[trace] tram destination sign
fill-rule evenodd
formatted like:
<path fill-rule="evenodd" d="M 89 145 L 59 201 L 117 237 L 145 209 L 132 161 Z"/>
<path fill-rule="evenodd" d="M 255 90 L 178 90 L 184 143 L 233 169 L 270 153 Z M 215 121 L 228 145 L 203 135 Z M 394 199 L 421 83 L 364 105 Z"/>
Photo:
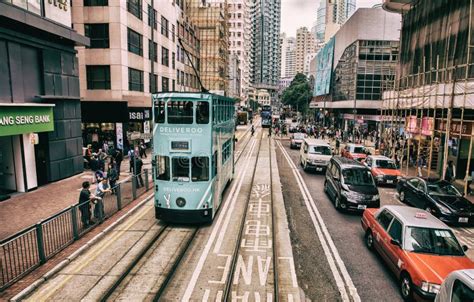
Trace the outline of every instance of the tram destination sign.
<path fill-rule="evenodd" d="M 172 150 L 187 151 L 189 150 L 189 141 L 172 141 L 171 144 L 171 148 Z"/>
<path fill-rule="evenodd" d="M 0 106 L 0 136 L 7 136 L 28 133 L 32 133 L 53 131 L 54 129 L 53 106 Z"/>

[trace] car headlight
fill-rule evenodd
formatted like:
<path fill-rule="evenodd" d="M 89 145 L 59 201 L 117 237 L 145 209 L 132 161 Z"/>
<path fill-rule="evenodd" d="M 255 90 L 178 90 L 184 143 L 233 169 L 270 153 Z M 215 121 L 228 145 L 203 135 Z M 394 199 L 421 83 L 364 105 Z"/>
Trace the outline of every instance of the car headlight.
<path fill-rule="evenodd" d="M 439 209 L 442 214 L 448 215 L 452 214 L 452 211 L 448 208 L 438 203 L 437 205 Z"/>
<path fill-rule="evenodd" d="M 401 180 L 402 178 L 402 176 L 397 176 L 397 180 Z"/>
<path fill-rule="evenodd" d="M 354 200 L 358 200 L 359 198 L 359 194 L 355 193 L 356 192 L 351 192 L 342 190 L 341 193 L 346 199 Z"/>
<path fill-rule="evenodd" d="M 184 207 L 186 204 L 186 200 L 184 198 L 180 197 L 179 196 L 176 200 L 176 203 L 178 207 Z"/>
<path fill-rule="evenodd" d="M 378 200 L 379 199 L 379 195 L 377 194 L 373 196 L 372 199 L 374 201 Z"/>
<path fill-rule="evenodd" d="M 377 175 L 376 178 L 379 180 L 383 180 L 384 176 L 382 173 L 381 175 Z"/>
<path fill-rule="evenodd" d="M 421 284 L 421 290 L 428 293 L 438 294 L 440 289 L 440 285 L 423 281 Z"/>

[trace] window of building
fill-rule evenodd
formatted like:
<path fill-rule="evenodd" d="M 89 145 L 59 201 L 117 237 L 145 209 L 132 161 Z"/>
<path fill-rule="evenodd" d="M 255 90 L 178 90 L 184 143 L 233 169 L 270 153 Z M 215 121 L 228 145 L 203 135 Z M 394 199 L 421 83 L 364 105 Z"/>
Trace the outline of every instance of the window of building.
<path fill-rule="evenodd" d="M 108 6 L 108 0 L 84 0 L 84 6 Z"/>
<path fill-rule="evenodd" d="M 110 69 L 110 65 L 88 65 L 86 67 L 87 85 L 87 89 L 94 90 L 99 90 L 101 89 L 106 90 L 111 89 Z"/>
<path fill-rule="evenodd" d="M 176 82 L 173 78 L 172 83 L 172 91 L 176 91 L 176 89 L 175 84 L 176 86 Z"/>
<path fill-rule="evenodd" d="M 209 118 L 210 112 L 209 107 L 209 103 L 204 101 L 199 101 L 201 102 L 197 102 L 196 107 L 196 123 L 199 124 L 208 124 L 209 122 Z"/>
<path fill-rule="evenodd" d="M 150 78 L 149 87 L 149 92 L 152 93 L 156 93 L 158 90 L 158 76 L 153 74 L 149 73 L 149 80 Z"/>
<path fill-rule="evenodd" d="M 167 48 L 163 47 L 162 48 L 162 53 L 161 60 L 161 64 L 165 66 L 169 66 L 169 50 Z"/>
<path fill-rule="evenodd" d="M 137 70 L 138 69 L 129 68 L 129 80 L 128 78 L 129 86 L 129 90 L 132 91 L 144 91 L 144 86 L 143 81 L 144 83 L 143 76 L 143 71 Z"/>
<path fill-rule="evenodd" d="M 175 42 L 175 26 L 176 25 L 172 24 L 172 41 Z"/>
<path fill-rule="evenodd" d="M 157 168 L 156 178 L 159 180 L 170 180 L 170 161 L 168 156 L 157 156 L 156 159 L 156 170 Z"/>
<path fill-rule="evenodd" d="M 158 58 L 158 44 L 155 42 L 151 43 L 153 42 L 150 40 L 149 41 L 149 59 L 155 61 L 153 62 L 157 62 Z"/>
<path fill-rule="evenodd" d="M 175 54 L 176 53 L 172 52 L 172 69 L 175 69 Z"/>
<path fill-rule="evenodd" d="M 167 108 L 168 118 L 168 123 L 173 124 L 193 124 L 193 102 L 189 101 L 170 101 Z"/>
<path fill-rule="evenodd" d="M 90 46 L 87 48 L 109 48 L 109 26 L 108 22 L 103 24 L 84 24 L 85 36 L 89 37 L 90 39 Z"/>
<path fill-rule="evenodd" d="M 209 179 L 209 158 L 207 157 L 193 157 L 192 160 L 192 181 L 208 181 Z"/>
<path fill-rule="evenodd" d="M 162 77 L 162 92 L 166 92 L 169 91 L 169 78 L 165 77 Z"/>
<path fill-rule="evenodd" d="M 169 37 L 168 26 L 169 26 L 168 23 L 169 23 L 167 19 L 165 17 L 161 16 L 161 34 L 167 37 Z"/>
<path fill-rule="evenodd" d="M 142 56 L 143 54 L 143 39 L 142 35 L 136 32 L 129 28 L 128 29 L 128 51 L 136 54 Z"/>
<path fill-rule="evenodd" d="M 189 176 L 190 162 L 189 158 L 183 157 L 174 157 L 172 160 L 172 167 L 173 181 L 186 182 L 190 181 L 189 180 Z"/>
<path fill-rule="evenodd" d="M 142 18 L 142 0 L 127 0 L 127 8 L 128 12 L 129 12 L 141 20 Z"/>
<path fill-rule="evenodd" d="M 156 29 L 157 29 L 157 21 L 156 17 L 158 12 L 149 5 L 148 6 L 148 25 L 151 26 L 153 25 L 153 28 Z"/>
<path fill-rule="evenodd" d="M 155 122 L 158 123 L 164 123 L 165 121 L 165 102 L 163 101 L 158 101 L 156 102 L 155 103 L 154 112 Z"/>

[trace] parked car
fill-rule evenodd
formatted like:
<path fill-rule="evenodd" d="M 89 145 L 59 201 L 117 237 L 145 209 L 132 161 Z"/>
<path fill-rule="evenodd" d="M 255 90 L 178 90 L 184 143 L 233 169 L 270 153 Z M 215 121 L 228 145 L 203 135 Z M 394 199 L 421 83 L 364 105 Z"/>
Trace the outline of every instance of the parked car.
<path fill-rule="evenodd" d="M 293 133 L 290 138 L 290 147 L 291 149 L 300 148 L 301 144 L 303 141 L 307 136 L 306 134 L 297 132 L 298 133 Z"/>
<path fill-rule="evenodd" d="M 395 162 L 387 157 L 378 155 L 377 156 L 373 155 L 368 155 L 364 162 L 366 166 L 370 169 L 373 176 L 377 184 L 396 185 L 398 181 L 402 176 L 400 171 L 397 168 Z"/>
<path fill-rule="evenodd" d="M 337 210 L 351 210 L 362 211 L 368 208 L 376 208 L 380 207 L 380 199 L 378 190 L 370 171 L 366 166 L 354 160 L 337 156 L 333 156 L 327 168 L 324 186 L 325 191 L 333 201 L 334 205 Z"/>
<path fill-rule="evenodd" d="M 341 150 L 341 156 L 359 161 L 365 160 L 367 156 L 367 150 L 364 146 L 356 144 L 348 144 L 343 148 Z"/>
<path fill-rule="evenodd" d="M 361 222 L 365 233 L 365 242 L 368 249 L 376 251 L 395 274 L 399 281 L 399 286 L 402 297 L 405 301 L 420 300 L 434 300 L 436 295 L 440 290 L 440 285 L 450 272 L 461 269 L 474 269 L 474 263 L 464 254 L 468 246 L 461 246 L 450 228 L 427 211 L 404 206 L 385 206 L 377 210 L 369 209 L 364 212 Z"/>
<path fill-rule="evenodd" d="M 442 221 L 448 224 L 455 225 L 474 225 L 474 205 L 468 200 L 449 182 L 442 180 L 427 180 L 417 177 L 411 178 L 402 178 L 397 185 L 397 189 L 400 201 L 419 208 L 424 209 L 440 219 Z"/>
<path fill-rule="evenodd" d="M 472 268 L 467 270 L 461 270 L 455 271 L 448 275 L 448 276 L 441 285 L 441 288 L 439 292 L 436 296 L 435 302 L 455 302 L 470 301 L 474 301 L 474 271 Z"/>
<path fill-rule="evenodd" d="M 317 139 L 311 139 L 305 138 L 300 149 L 300 163 L 305 171 L 312 169 L 316 170 L 316 172 L 321 172 L 325 171 L 327 167 L 332 156 L 332 150 L 330 146 L 326 141 Z"/>

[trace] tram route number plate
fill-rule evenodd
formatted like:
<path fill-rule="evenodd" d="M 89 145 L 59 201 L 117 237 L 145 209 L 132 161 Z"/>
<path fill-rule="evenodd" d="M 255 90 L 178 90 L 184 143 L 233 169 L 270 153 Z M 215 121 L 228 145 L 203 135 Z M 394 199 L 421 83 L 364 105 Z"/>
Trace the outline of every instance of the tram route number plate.
<path fill-rule="evenodd" d="M 174 150 L 189 150 L 189 141 L 172 141 L 171 144 L 171 149 Z"/>

